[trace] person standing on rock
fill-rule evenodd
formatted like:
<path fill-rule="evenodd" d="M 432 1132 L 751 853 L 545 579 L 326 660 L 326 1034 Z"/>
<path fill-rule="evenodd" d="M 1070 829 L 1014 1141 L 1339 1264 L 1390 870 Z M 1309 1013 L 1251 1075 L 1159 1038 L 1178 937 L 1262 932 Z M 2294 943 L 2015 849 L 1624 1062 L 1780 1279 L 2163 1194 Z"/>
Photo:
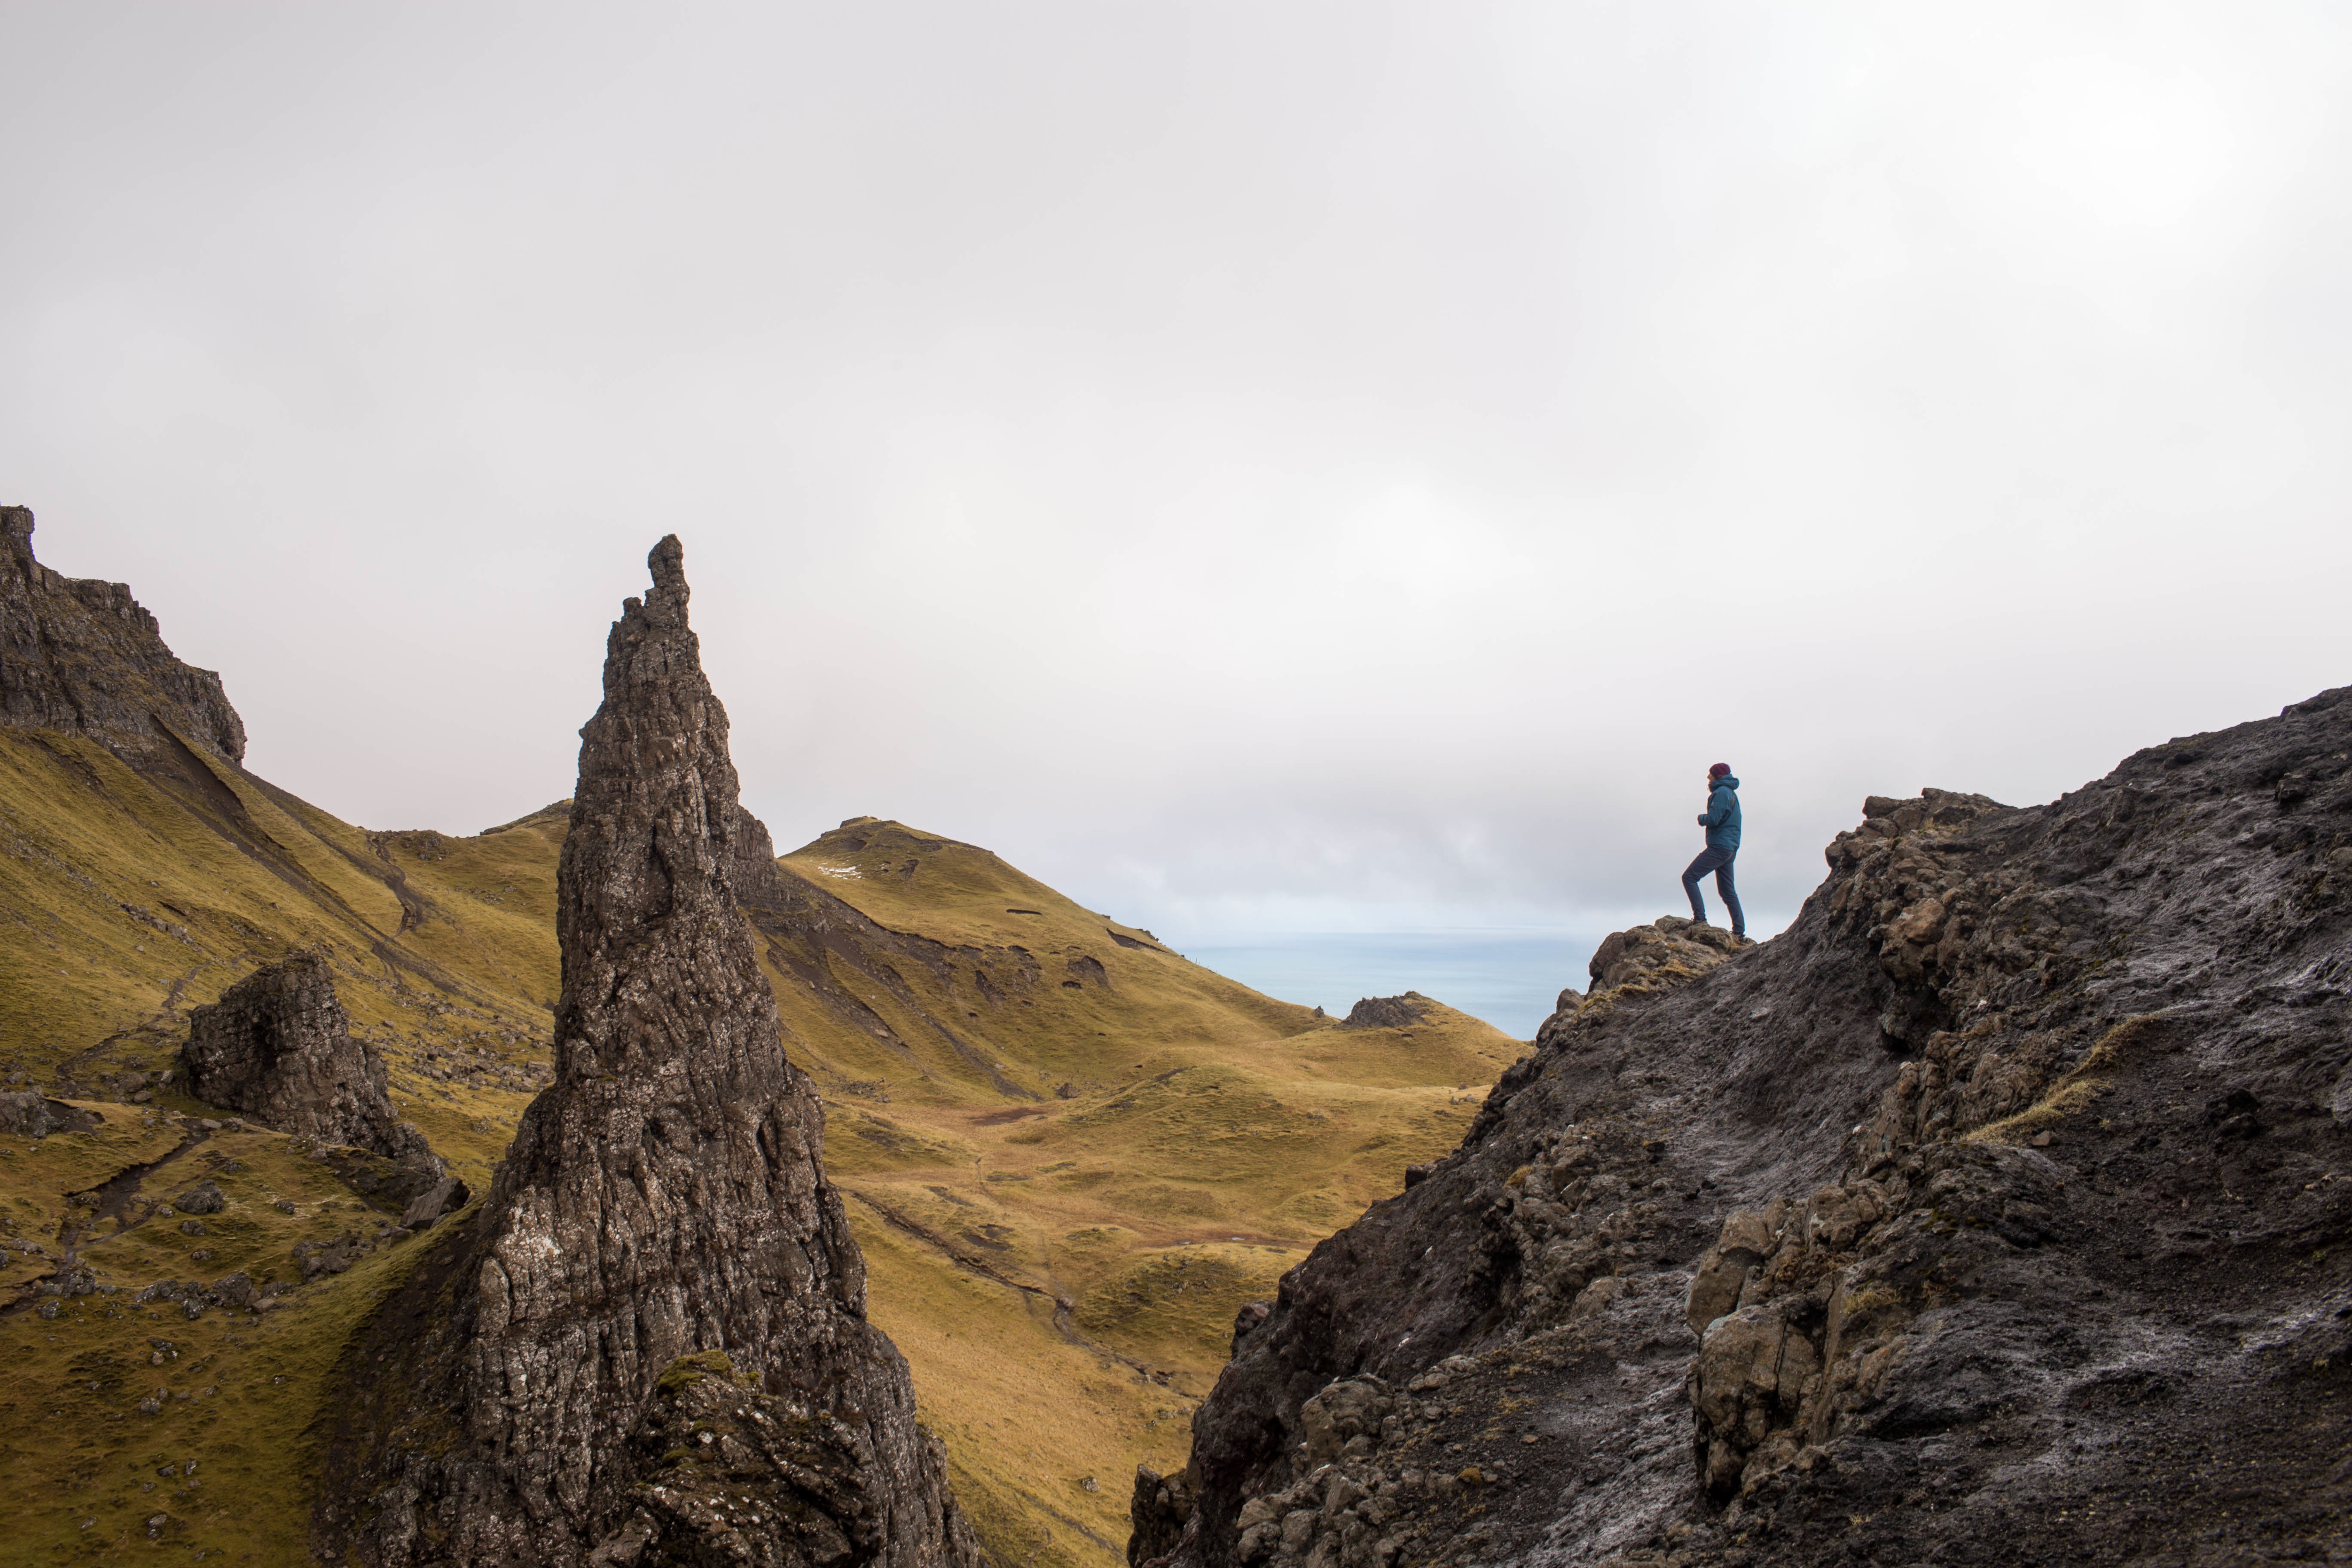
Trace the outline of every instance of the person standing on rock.
<path fill-rule="evenodd" d="M 1732 868 L 1741 839 L 1741 813 L 1737 793 L 1739 782 L 1726 763 L 1716 763 L 1708 772 L 1709 801 L 1707 809 L 1696 819 L 1706 831 L 1706 847 L 1683 874 L 1682 882 L 1690 902 L 1695 923 L 1708 923 L 1699 883 L 1709 871 L 1714 873 L 1718 892 L 1727 909 L 1734 938 L 1744 938 L 1744 915 L 1736 892 Z"/>

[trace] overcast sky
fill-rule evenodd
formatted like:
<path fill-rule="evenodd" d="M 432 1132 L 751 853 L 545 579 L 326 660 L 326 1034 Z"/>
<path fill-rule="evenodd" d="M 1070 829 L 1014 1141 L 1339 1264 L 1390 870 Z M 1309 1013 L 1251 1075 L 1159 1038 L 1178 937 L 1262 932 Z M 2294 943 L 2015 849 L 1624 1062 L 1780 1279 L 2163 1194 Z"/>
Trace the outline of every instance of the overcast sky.
<path fill-rule="evenodd" d="M 1245 930 L 1610 923 L 1675 910 L 1710 762 L 1745 779 L 1744 887 L 1759 929 L 1791 915 L 1864 795 L 1939 785 L 2032 803 L 2084 783 L 2140 745 L 2258 716 L 2352 676 L 2352 41 L 2342 5 L 0 5 L 0 500 L 36 509 L 41 558 L 68 574 L 128 580 L 184 658 L 223 671 L 261 773 L 352 821 L 471 833 L 567 794 L 609 623 L 660 533 L 682 535 L 707 663 L 730 713 L 747 799 L 787 846 L 869 812 L 987 845 L 1093 906 L 1194 942 Z"/>

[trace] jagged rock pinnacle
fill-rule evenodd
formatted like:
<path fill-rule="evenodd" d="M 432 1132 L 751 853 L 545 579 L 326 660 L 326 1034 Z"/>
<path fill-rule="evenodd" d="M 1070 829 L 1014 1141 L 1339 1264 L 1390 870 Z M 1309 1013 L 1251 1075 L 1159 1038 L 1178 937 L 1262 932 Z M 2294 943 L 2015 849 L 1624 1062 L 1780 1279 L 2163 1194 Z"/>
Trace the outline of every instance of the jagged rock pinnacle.
<path fill-rule="evenodd" d="M 864 1268 L 837 1194 L 821 1173 L 822 1110 L 807 1078 L 784 1059 L 776 1009 L 735 894 L 730 866 L 755 822 L 740 810 L 725 712 L 699 667 L 678 540 L 666 537 L 649 554 L 653 590 L 625 603 L 608 641 L 603 705 L 583 730 L 579 780 L 559 872 L 558 924 L 562 969 L 556 1081 L 530 1108 L 490 1194 L 464 1237 L 415 1275 L 347 1362 L 359 1407 L 332 1459 L 317 1521 L 324 1550 L 348 1542 L 373 1564 L 702 1562 L 712 1513 L 685 1506 L 722 1459 L 735 1487 L 771 1494 L 752 1563 L 881 1562 L 901 1568 L 971 1561 L 971 1539 L 946 1490 L 942 1454 L 918 1427 L 904 1359 L 865 1319 Z M 690 1392 L 714 1377 L 741 1425 L 730 1444 L 697 1458 L 656 1439 Z M 374 1354 L 408 1363 L 378 1381 Z M 434 1321 L 442 1290 L 455 1310 Z"/>

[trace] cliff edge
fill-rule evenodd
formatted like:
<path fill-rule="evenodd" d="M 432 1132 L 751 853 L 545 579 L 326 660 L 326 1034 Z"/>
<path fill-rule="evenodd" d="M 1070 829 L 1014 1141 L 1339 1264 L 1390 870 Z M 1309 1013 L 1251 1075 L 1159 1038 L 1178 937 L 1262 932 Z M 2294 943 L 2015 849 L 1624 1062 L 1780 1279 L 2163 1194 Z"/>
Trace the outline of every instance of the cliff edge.
<path fill-rule="evenodd" d="M 67 577 L 37 563 L 32 551 L 35 516 L 27 507 L 0 507 L 0 723 L 84 734 L 135 754 L 176 739 L 206 748 L 234 763 L 243 761 L 246 731 L 216 673 L 185 665 L 162 642 L 157 619 L 134 600 L 127 584 Z"/>
<path fill-rule="evenodd" d="M 1827 851 L 1831 872 L 1782 936 L 1727 953 L 1664 920 L 1621 943 L 1494 1091 L 1460 1148 L 1286 1275 L 1270 1314 L 1241 1324 L 1234 1359 L 1198 1415 L 1185 1487 L 1138 1486 L 1138 1554 L 1178 1564 L 1413 1564 L 2223 1563 L 2352 1551 L 2352 689 L 2339 689 L 2263 721 L 2142 751 L 2101 781 L 2032 809 L 1932 789 L 1909 801 L 1877 797 Z"/>

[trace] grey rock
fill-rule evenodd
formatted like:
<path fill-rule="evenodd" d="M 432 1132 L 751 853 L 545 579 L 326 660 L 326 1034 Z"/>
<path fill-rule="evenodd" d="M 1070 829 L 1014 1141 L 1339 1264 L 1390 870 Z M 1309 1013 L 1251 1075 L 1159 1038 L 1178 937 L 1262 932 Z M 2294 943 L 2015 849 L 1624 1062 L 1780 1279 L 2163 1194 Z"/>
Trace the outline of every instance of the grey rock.
<path fill-rule="evenodd" d="M 164 647 L 154 617 L 136 602 L 126 584 L 66 577 L 37 563 L 30 544 L 36 521 L 28 508 L 0 506 L 0 723 L 53 730 L 90 737 L 133 755 L 184 744 L 204 748 L 232 763 L 242 760 L 247 743 L 243 723 L 226 698 L 218 674 L 185 666 Z"/>
<path fill-rule="evenodd" d="M 1171 1556 L 1176 1568 L 1375 1559 L 1793 1568 L 1827 1562 L 2223 1562 L 2324 1558 L 2352 1546 L 2340 1415 L 2352 1331 L 2352 1153 L 2343 1112 L 2352 1083 L 2352 689 L 2256 722 L 2142 751 L 2104 779 L 2032 809 L 1946 790 L 1872 799 L 1828 850 L 1829 874 L 1784 934 L 1749 946 L 1674 917 L 1610 937 L 1592 962 L 1593 990 L 1546 1023 L 1536 1052 L 1506 1073 L 1456 1152 L 1313 1250 L 1196 1415 L 1197 1502 Z M 1408 1389 L 1390 1414 L 1345 1386 L 1370 1377 Z M 1326 1515 L 1341 1482 L 1372 1494 Z"/>
<path fill-rule="evenodd" d="M 445 1215 L 461 1208 L 470 1199 L 470 1192 L 465 1183 L 454 1177 L 444 1176 L 408 1205 L 402 1216 L 401 1226 L 412 1232 L 431 1226 Z"/>
<path fill-rule="evenodd" d="M 1129 1512 L 1134 1524 L 1127 1552 L 1129 1568 L 1140 1568 L 1147 1563 L 1163 1561 L 1178 1545 L 1192 1515 L 1192 1479 L 1187 1471 L 1163 1476 L 1146 1466 L 1138 1465 Z"/>
<path fill-rule="evenodd" d="M 1359 999 L 1340 1026 L 1348 1028 L 1410 1027 L 1427 1016 L 1428 999 L 1418 993 L 1410 991 L 1399 996 Z"/>
<path fill-rule="evenodd" d="M 675 1362 L 656 1382 L 654 1396 L 631 1431 L 629 1445 L 637 1480 L 629 1492 L 635 1509 L 587 1557 L 593 1564 L 740 1563 L 772 1568 L 799 1564 L 880 1562 L 891 1557 L 887 1492 L 870 1484 L 885 1461 L 872 1447 L 872 1428 L 799 1399 L 762 1388 L 722 1352 L 708 1352 Z M 924 1462 L 944 1468 L 944 1457 L 935 1439 L 921 1438 Z"/>
<path fill-rule="evenodd" d="M 37 1293 L 48 1296 L 79 1297 L 95 1293 L 100 1289 L 94 1270 L 85 1264 L 68 1264 L 52 1276 L 36 1283 L 32 1288 Z"/>
<path fill-rule="evenodd" d="M 69 1125 L 51 1104 L 37 1090 L 0 1091 L 0 1132 L 39 1139 Z"/>
<path fill-rule="evenodd" d="M 345 1272 L 355 1260 L 360 1248 L 356 1237 L 347 1237 L 331 1241 L 297 1243 L 291 1250 L 291 1256 L 300 1269 L 304 1281 L 308 1282 L 321 1276 Z"/>
<path fill-rule="evenodd" d="M 940 1451 L 917 1426 L 906 1363 L 865 1317 L 865 1270 L 839 1198 L 821 1171 L 822 1110 L 812 1083 L 783 1057 L 780 1024 L 733 883 L 748 855 L 725 714 L 700 669 L 677 540 L 652 552 L 653 591 L 627 601 L 608 641 L 604 704 L 583 731 L 580 775 L 558 874 L 558 931 L 562 969 L 555 1081 L 532 1102 L 484 1203 L 420 1244 L 431 1249 L 348 1349 L 313 1527 L 317 1548 L 382 1568 L 432 1563 L 512 1564 L 869 1562 L 898 1568 L 977 1564 L 973 1538 L 948 1491 Z M 797 1424 L 781 1447 L 737 1456 L 772 1501 L 755 1524 L 729 1513 L 732 1556 L 671 1500 L 706 1482 L 671 1475 L 662 1445 L 683 1408 L 740 1389 L 742 1421 Z M 693 1357 L 725 1356 L 724 1376 L 695 1376 Z"/>
<path fill-rule="evenodd" d="M 1229 1354 L 1237 1353 L 1243 1341 L 1271 1316 L 1273 1304 L 1270 1300 L 1257 1300 L 1245 1303 L 1237 1310 L 1231 1336 Z"/>
<path fill-rule="evenodd" d="M 198 1215 L 221 1213 L 226 1205 L 226 1196 L 214 1181 L 208 1179 L 175 1196 L 171 1205 L 181 1213 Z"/>
<path fill-rule="evenodd" d="M 230 1107 L 279 1131 L 365 1151 L 437 1173 L 441 1165 L 418 1129 L 398 1118 L 389 1100 L 386 1067 L 372 1047 L 351 1032 L 348 1016 L 337 997 L 328 960 L 317 952 L 299 951 L 237 981 L 215 1003 L 191 1010 L 191 1036 L 182 1053 L 189 1094 L 208 1103 Z"/>

